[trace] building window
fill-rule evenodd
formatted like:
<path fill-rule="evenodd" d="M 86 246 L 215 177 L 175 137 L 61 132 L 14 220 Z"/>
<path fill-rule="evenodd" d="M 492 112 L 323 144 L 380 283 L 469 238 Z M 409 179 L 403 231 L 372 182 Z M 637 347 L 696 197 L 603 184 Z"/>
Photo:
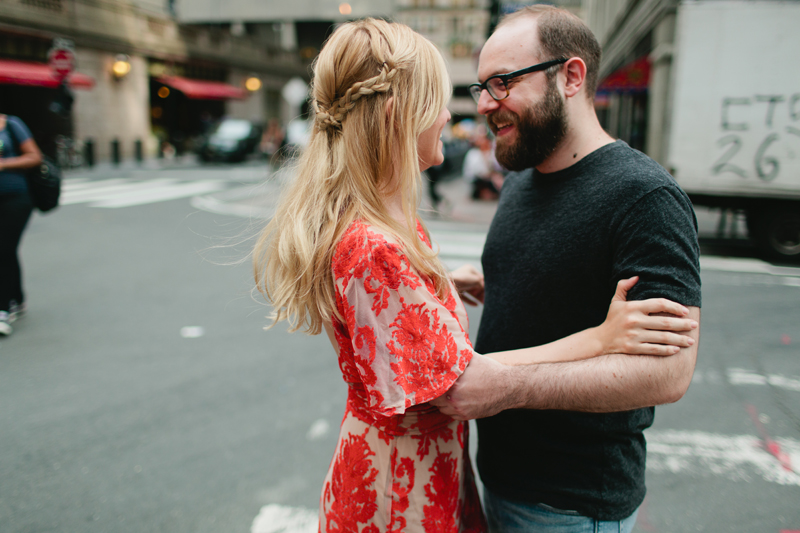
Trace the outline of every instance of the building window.
<path fill-rule="evenodd" d="M 63 8 L 62 0 L 20 0 L 21 4 L 32 6 L 39 8 L 57 12 L 61 12 Z"/>

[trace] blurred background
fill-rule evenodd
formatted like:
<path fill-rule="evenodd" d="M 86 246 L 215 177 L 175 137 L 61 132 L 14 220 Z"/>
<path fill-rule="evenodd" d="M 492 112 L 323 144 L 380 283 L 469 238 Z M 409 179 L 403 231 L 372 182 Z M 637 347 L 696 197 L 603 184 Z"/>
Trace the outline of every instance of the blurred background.
<path fill-rule="evenodd" d="M 483 162 L 493 146 L 467 88 L 476 81 L 479 50 L 501 16 L 531 2 L 473 0 L 0 0 L 0 112 L 21 117 L 42 149 L 65 170 L 60 209 L 30 221 L 21 250 L 29 313 L 0 345 L 0 531 L 205 532 L 303 533 L 316 531 L 315 508 L 344 407 L 345 389 L 328 339 L 287 334 L 283 326 L 263 332 L 269 309 L 253 294 L 248 255 L 254 236 L 271 214 L 282 185 L 292 179 L 291 161 L 309 138 L 308 89 L 313 59 L 338 23 L 370 15 L 403 22 L 432 40 L 445 56 L 455 90 L 449 105 L 453 118 L 444 133 L 446 162 L 430 171 L 422 212 L 446 265 L 477 264 L 502 186 L 505 169 Z M 800 529 L 800 80 L 800 2 L 765 0 L 568 0 L 554 3 L 581 16 L 597 35 L 604 51 L 595 106 L 605 129 L 668 168 L 695 203 L 701 240 L 704 293 L 702 342 L 693 386 L 680 403 L 657 408 L 656 425 L 648 431 L 648 497 L 639 516 L 636 532 L 715 531 L 797 533 Z M 482 308 L 469 310 L 473 335 Z"/>

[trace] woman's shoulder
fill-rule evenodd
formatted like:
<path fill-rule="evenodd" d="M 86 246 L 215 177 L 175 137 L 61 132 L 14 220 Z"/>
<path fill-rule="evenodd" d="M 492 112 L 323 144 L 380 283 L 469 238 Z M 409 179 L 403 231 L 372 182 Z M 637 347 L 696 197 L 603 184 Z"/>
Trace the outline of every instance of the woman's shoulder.
<path fill-rule="evenodd" d="M 5 115 L 6 128 L 12 131 L 18 143 L 22 143 L 33 136 L 24 122 L 18 117 L 11 115 Z"/>
<path fill-rule="evenodd" d="M 372 246 L 393 245 L 397 245 L 396 239 L 386 230 L 363 220 L 357 219 L 351 223 L 345 231 L 336 248 L 351 247 L 359 244 Z"/>
<path fill-rule="evenodd" d="M 399 268 L 404 271 L 408 264 L 408 260 L 402 246 L 394 235 L 387 230 L 362 220 L 355 220 L 347 229 L 337 244 L 333 257 L 333 269 L 342 276 L 345 272 L 356 273 L 365 269 L 384 268 Z"/>

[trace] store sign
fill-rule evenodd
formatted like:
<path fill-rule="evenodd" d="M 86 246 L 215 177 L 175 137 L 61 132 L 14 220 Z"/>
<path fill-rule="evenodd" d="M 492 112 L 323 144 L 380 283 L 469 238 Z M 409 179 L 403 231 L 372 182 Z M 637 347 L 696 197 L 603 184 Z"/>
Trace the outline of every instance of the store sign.
<path fill-rule="evenodd" d="M 74 46 L 72 41 L 65 39 L 54 39 L 53 46 L 48 53 L 48 64 L 53 71 L 56 78 L 63 80 L 75 69 L 75 61 Z"/>

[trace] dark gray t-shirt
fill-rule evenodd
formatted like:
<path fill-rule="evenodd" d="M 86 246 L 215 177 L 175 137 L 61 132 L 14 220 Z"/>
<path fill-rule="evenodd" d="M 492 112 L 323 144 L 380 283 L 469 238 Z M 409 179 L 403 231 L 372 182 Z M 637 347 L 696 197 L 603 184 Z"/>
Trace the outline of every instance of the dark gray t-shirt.
<path fill-rule="evenodd" d="M 6 122 L 6 126 L 0 133 L 0 157 L 5 158 L 18 157 L 21 153 L 20 145 L 31 137 L 30 131 L 24 123 L 18 118 L 14 116 L 7 116 Z M 5 193 L 18 193 L 27 191 L 27 183 L 24 171 L 15 169 L 0 171 L 0 194 Z"/>
<path fill-rule="evenodd" d="M 603 322 L 618 280 L 639 275 L 640 280 L 627 296 L 631 301 L 662 296 L 689 306 L 700 306 L 699 250 L 696 219 L 688 197 L 664 169 L 648 157 L 619 141 L 602 147 L 567 169 L 547 175 L 530 170 L 510 175 L 504 183 L 498 209 L 488 235 L 482 258 L 486 284 L 485 304 L 475 347 L 480 354 L 546 344 Z M 540 503 L 603 520 L 619 520 L 632 514 L 644 499 L 645 442 L 642 431 L 653 423 L 653 407 L 627 412 L 601 414 L 548 410 L 512 410 L 478 421 L 479 443 L 477 463 L 483 481 L 492 491 L 508 499 L 531 503 Z"/>

